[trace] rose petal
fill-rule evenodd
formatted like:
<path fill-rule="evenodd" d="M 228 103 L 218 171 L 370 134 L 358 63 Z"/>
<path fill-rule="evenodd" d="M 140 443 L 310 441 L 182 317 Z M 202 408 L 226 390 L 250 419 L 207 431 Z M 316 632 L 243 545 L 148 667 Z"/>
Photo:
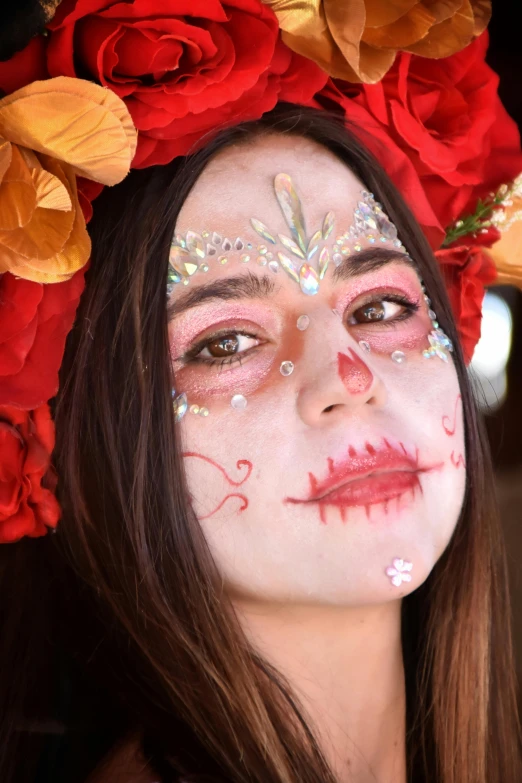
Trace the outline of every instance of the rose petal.
<path fill-rule="evenodd" d="M 48 154 L 73 166 L 76 172 L 102 183 L 112 185 L 122 180 L 128 171 L 135 150 L 136 134 L 125 104 L 112 92 L 84 80 L 58 77 L 41 82 L 35 82 L 0 100 L 0 134 L 15 143 L 44 154 Z"/>

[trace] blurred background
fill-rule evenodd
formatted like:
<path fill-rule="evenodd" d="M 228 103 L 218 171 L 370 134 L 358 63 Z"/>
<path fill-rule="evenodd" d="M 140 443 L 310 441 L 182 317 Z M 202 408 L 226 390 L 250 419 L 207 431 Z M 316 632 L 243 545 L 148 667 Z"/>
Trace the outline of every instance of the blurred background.
<path fill-rule="evenodd" d="M 515 644 L 519 682 L 519 702 L 522 709 L 522 292 L 512 287 L 500 286 L 489 289 L 484 302 L 482 336 L 473 357 L 471 372 L 476 384 L 477 399 L 484 415 L 494 461 L 501 512 L 507 543 L 514 618 Z M 519 0 L 493 0 L 493 16 L 490 28 L 490 47 L 487 58 L 490 65 L 500 76 L 500 98 L 522 132 L 522 5 Z"/>

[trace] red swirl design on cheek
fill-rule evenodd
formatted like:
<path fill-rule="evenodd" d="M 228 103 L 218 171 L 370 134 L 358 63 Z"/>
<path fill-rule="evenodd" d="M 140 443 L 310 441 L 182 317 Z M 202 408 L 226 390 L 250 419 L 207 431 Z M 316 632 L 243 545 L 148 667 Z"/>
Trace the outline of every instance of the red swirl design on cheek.
<path fill-rule="evenodd" d="M 442 418 L 442 425 L 445 432 L 449 437 L 454 437 L 457 429 L 457 415 L 459 407 L 459 402 L 462 406 L 462 398 L 460 392 L 456 398 L 453 415 L 453 420 L 451 420 L 449 416 L 445 415 Z M 457 469 L 460 467 L 466 468 L 465 456 L 461 453 L 456 454 L 455 450 L 451 451 L 450 460 L 453 466 Z"/>
<path fill-rule="evenodd" d="M 369 390 L 373 382 L 373 374 L 362 359 L 350 348 L 348 350 L 349 355 L 339 352 L 338 355 L 338 370 L 339 376 L 344 385 L 351 394 L 361 394 Z"/>
<path fill-rule="evenodd" d="M 228 484 L 234 487 L 239 487 L 245 483 L 250 476 L 253 468 L 252 463 L 248 460 L 243 459 L 236 462 L 236 468 L 239 470 L 246 468 L 246 474 L 241 480 L 236 481 L 230 477 L 225 469 L 218 463 L 212 459 L 196 452 L 183 452 L 181 457 L 188 458 L 197 458 L 209 464 L 218 470 L 223 476 Z M 243 493 L 233 492 L 227 494 L 223 497 L 212 511 L 198 518 L 201 520 L 207 519 L 221 509 L 227 500 L 231 498 L 237 498 L 242 502 L 237 512 L 242 512 L 248 507 L 249 503 L 248 499 Z"/>

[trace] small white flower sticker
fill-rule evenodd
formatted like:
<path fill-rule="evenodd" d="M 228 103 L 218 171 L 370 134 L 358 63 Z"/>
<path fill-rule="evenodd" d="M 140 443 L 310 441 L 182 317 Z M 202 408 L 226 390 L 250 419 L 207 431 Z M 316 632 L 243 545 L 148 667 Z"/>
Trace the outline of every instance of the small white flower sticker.
<path fill-rule="evenodd" d="M 398 587 L 404 582 L 410 582 L 412 578 L 411 571 L 413 566 L 411 562 L 398 558 L 394 558 L 392 565 L 386 569 L 386 573 L 390 578 L 392 584 Z"/>

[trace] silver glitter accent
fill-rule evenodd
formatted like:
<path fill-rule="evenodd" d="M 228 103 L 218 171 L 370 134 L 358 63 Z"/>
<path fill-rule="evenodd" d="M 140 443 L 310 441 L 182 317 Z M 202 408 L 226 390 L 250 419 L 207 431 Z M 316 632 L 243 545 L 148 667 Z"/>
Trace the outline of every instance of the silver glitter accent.
<path fill-rule="evenodd" d="M 353 215 L 353 222 L 344 233 L 340 232 L 331 251 L 324 243 L 331 237 L 335 223 L 334 212 L 329 212 L 324 216 L 321 227 L 310 234 L 306 230 L 303 207 L 290 176 L 281 172 L 274 179 L 274 191 L 289 230 L 289 235 L 270 230 L 264 223 L 254 217 L 250 219 L 251 226 L 261 238 L 272 245 L 279 245 L 285 250 L 283 268 L 300 287 L 304 294 L 313 295 L 318 292 L 320 280 L 324 279 L 330 260 L 336 267 L 342 262 L 342 258 L 361 251 L 364 243 L 388 242 L 405 250 L 397 235 L 397 229 L 385 213 L 381 204 L 374 199 L 373 194 L 362 190 Z M 197 261 L 214 256 L 223 264 L 230 259 L 220 254 L 253 249 L 252 242 L 245 242 L 240 236 L 233 240 L 206 229 L 200 233 L 189 229 L 184 236 L 176 234 L 172 244 L 169 275 L 167 283 L 167 295 L 171 293 L 174 285 L 180 283 L 187 285 L 191 276 L 199 269 L 204 270 Z M 276 246 L 273 253 L 269 253 L 266 245 L 257 245 L 258 253 L 269 261 L 281 253 Z M 239 261 L 246 262 L 248 254 L 244 252 Z M 273 263 L 269 269 L 275 271 L 280 268 Z"/>
<path fill-rule="evenodd" d="M 292 374 L 294 370 L 294 366 L 293 362 L 289 361 L 283 361 L 280 366 L 280 374 L 286 377 Z"/>
<path fill-rule="evenodd" d="M 176 421 L 180 421 L 186 413 L 188 409 L 188 405 L 186 393 L 183 393 L 177 396 L 175 391 L 173 389 L 172 393 L 173 401 L 173 407 Z"/>
<path fill-rule="evenodd" d="M 446 335 L 442 329 L 435 328 L 428 336 L 428 340 L 430 344 L 430 348 L 423 351 L 423 357 L 429 359 L 436 356 L 447 363 L 449 359 L 449 352 L 453 351 L 453 345 L 450 339 Z"/>
<path fill-rule="evenodd" d="M 301 290 L 304 294 L 311 295 L 316 295 L 319 290 L 319 278 L 317 272 L 309 265 L 306 263 L 301 266 L 299 276 L 299 282 Z"/>
<path fill-rule="evenodd" d="M 235 394 L 231 399 L 231 407 L 237 410 L 244 410 L 247 406 L 247 400 L 244 396 L 240 394 Z"/>
<path fill-rule="evenodd" d="M 371 352 L 371 348 L 370 344 L 366 341 L 362 340 L 358 343 L 362 350 L 368 353 Z"/>

